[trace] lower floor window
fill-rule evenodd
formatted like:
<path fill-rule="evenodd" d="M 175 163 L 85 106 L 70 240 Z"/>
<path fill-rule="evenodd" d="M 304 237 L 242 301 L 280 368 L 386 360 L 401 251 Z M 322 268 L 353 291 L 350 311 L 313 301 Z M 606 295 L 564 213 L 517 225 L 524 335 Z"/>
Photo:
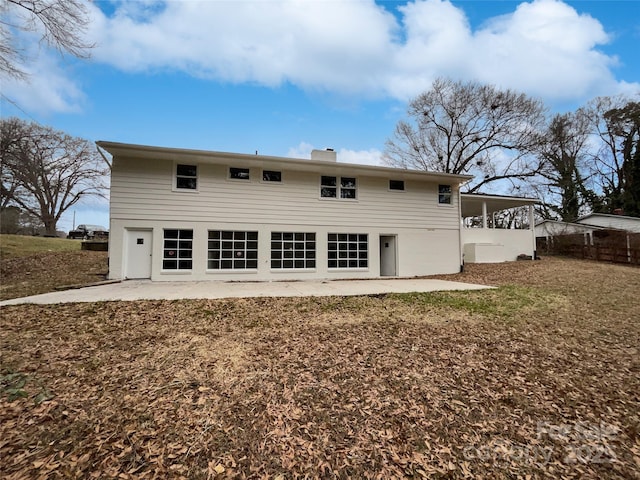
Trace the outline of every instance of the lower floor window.
<path fill-rule="evenodd" d="M 208 232 L 208 250 L 207 269 L 257 269 L 258 257 L 258 231 L 229 231 L 215 230 Z"/>
<path fill-rule="evenodd" d="M 271 232 L 271 269 L 315 268 L 316 264 L 316 238 L 315 233 L 295 232 Z"/>
<path fill-rule="evenodd" d="M 179 229 L 164 229 L 163 252 L 163 269 L 168 270 L 192 270 L 192 264 L 193 230 Z"/>
<path fill-rule="evenodd" d="M 368 234 L 328 233 L 328 268 L 368 268 Z"/>

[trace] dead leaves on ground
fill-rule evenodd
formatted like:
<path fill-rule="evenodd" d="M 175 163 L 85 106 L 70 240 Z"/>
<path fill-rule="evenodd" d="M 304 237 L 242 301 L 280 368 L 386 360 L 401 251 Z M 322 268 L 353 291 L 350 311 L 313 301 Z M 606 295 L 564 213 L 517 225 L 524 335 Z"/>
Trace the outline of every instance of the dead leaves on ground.
<path fill-rule="evenodd" d="M 491 292 L 466 294 L 461 302 L 449 293 L 434 301 L 400 295 L 372 297 L 307 299 L 251 299 L 210 301 L 103 303 L 89 305 L 21 306 L 4 308 L 0 322 L 1 375 L 19 374 L 31 379 L 21 386 L 28 396 L 11 401 L 5 391 L 0 394 L 0 477 L 11 478 L 423 478 L 637 478 L 640 465 L 639 375 L 637 310 L 626 288 L 639 284 L 634 271 L 614 267 L 604 287 L 586 279 L 595 272 L 590 262 L 545 261 L 503 265 L 504 283 L 522 285 Z M 47 401 L 33 401 L 43 387 L 54 397 Z M 545 291 L 553 292 L 551 309 L 543 303 Z M 485 270 L 486 279 L 497 280 L 496 270 Z M 480 278 L 482 269 L 468 273 Z"/>

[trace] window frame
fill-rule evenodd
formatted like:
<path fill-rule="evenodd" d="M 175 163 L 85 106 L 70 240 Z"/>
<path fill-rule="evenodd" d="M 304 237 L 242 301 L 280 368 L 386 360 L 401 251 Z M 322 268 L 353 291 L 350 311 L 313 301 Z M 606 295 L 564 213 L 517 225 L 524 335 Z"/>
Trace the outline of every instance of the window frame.
<path fill-rule="evenodd" d="M 347 201 L 358 201 L 358 192 L 359 184 L 358 177 L 354 176 L 324 175 L 320 175 L 320 181 L 319 196 L 320 200 Z M 335 192 L 335 196 L 323 196 L 323 189 L 333 189 Z M 354 186 L 352 187 L 343 186 L 343 179 L 353 180 Z M 343 197 L 343 191 L 353 191 L 353 197 Z M 327 183 L 324 183 L 324 179 L 334 179 L 336 185 L 331 185 Z"/>
<path fill-rule="evenodd" d="M 369 246 L 369 233 L 357 233 L 329 232 L 327 235 L 327 267 L 328 271 L 368 271 L 370 267 Z M 354 261 L 353 258 L 357 262 L 357 266 L 349 266 L 350 262 Z M 347 261 L 346 266 L 341 266 L 339 261 Z M 356 249 L 351 249 L 351 244 L 356 244 Z M 354 257 L 349 256 L 351 252 L 356 252 Z M 335 250 L 331 246 L 332 242 L 336 244 Z M 341 257 L 341 252 L 345 252 L 347 256 Z M 333 260 L 336 262 L 336 266 L 331 266 Z M 332 258 L 332 252 L 335 252 L 335 258 Z M 341 248 L 341 244 L 345 244 L 345 248 Z M 364 242 L 365 248 L 360 247 Z M 363 257 L 361 253 L 365 254 Z"/>
<path fill-rule="evenodd" d="M 235 167 L 229 166 L 227 172 L 227 179 L 231 181 L 246 182 L 250 182 L 251 180 L 251 169 L 248 167 Z M 247 177 L 245 178 L 237 177 L 233 177 L 232 174 L 232 170 L 245 171 L 247 172 Z"/>
<path fill-rule="evenodd" d="M 282 184 L 283 182 L 283 172 L 280 170 L 275 170 L 263 169 L 261 172 L 261 180 L 263 183 L 272 184 Z M 281 176 L 279 180 L 265 180 L 265 173 L 268 173 L 266 172 L 273 173 L 277 173 Z"/>
<path fill-rule="evenodd" d="M 259 237 L 259 232 L 256 230 L 225 230 L 207 229 L 207 244 L 206 271 L 209 273 L 216 273 L 220 272 L 225 273 L 231 272 L 240 273 L 244 272 L 251 273 L 256 273 L 258 269 Z M 237 267 L 235 262 L 244 262 L 244 267 Z M 230 266 L 224 267 L 222 262 L 231 262 Z M 225 252 L 229 252 L 231 256 L 225 256 Z M 225 247 L 225 243 L 230 243 L 230 246 Z M 254 266 L 248 266 L 251 261 Z M 218 266 L 216 267 L 214 262 L 218 262 Z M 238 255 L 241 251 L 243 255 Z M 215 257 L 217 252 L 218 258 Z"/>
<path fill-rule="evenodd" d="M 166 273 L 189 273 L 193 271 L 193 252 L 194 230 L 187 228 L 163 228 L 162 261 L 162 265 L 161 272 Z M 167 237 L 167 231 L 177 231 L 177 238 Z M 191 264 L 189 268 L 181 268 L 180 264 L 182 258 L 182 261 L 187 261 Z M 165 262 L 169 261 L 176 261 L 176 267 L 174 268 L 166 266 Z M 167 257 L 167 252 L 170 252 L 175 250 L 176 254 L 175 258 Z M 181 257 L 180 251 L 190 251 L 190 256 Z M 190 232 L 190 239 L 188 236 L 181 239 L 181 232 Z M 181 242 L 189 242 L 191 247 L 181 246 Z M 167 246 L 169 242 L 176 242 L 176 247 Z"/>
<path fill-rule="evenodd" d="M 451 207 L 453 206 L 453 195 L 454 193 L 452 184 L 438 184 L 438 190 L 437 192 L 438 206 Z M 447 187 L 449 191 L 442 191 L 442 187 Z M 441 200 L 444 198 L 448 198 L 448 202 Z"/>
<path fill-rule="evenodd" d="M 389 191 L 398 192 L 404 192 L 406 191 L 406 187 L 405 180 L 391 179 L 389 179 L 388 188 Z M 402 187 L 403 188 L 392 188 L 392 182 L 396 182 L 401 183 Z"/>
<path fill-rule="evenodd" d="M 308 232 L 272 231 L 270 237 L 270 270 L 275 273 L 280 272 L 303 271 L 309 272 L 316 271 L 317 267 L 317 236 L 316 232 Z M 292 267 L 284 266 L 286 261 L 292 261 Z M 304 266 L 296 266 L 296 262 L 302 262 Z M 276 243 L 280 243 L 279 248 L 273 248 Z M 280 262 L 280 266 L 274 266 L 274 262 Z M 286 244 L 291 244 L 291 249 L 286 248 Z M 291 257 L 285 255 L 290 251 Z M 280 238 L 273 238 L 279 234 Z M 275 253 L 279 254 L 274 256 Z"/>
<path fill-rule="evenodd" d="M 200 165 L 196 163 L 192 164 L 178 161 L 173 161 L 172 184 L 172 191 L 176 192 L 197 193 L 199 192 L 200 182 Z M 196 182 L 196 187 L 192 188 L 178 187 L 178 178 L 194 178 Z M 181 166 L 196 167 L 196 176 L 184 175 L 178 175 L 178 167 Z"/>

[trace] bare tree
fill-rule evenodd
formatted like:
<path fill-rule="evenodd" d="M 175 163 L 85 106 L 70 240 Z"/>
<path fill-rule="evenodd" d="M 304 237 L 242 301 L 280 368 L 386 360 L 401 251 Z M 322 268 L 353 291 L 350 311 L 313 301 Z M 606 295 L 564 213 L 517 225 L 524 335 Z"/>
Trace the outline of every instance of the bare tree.
<path fill-rule="evenodd" d="M 532 183 L 537 189 L 539 197 L 545 199 L 545 206 L 563 221 L 572 222 L 579 217 L 585 207 L 590 204 L 595 194 L 588 188 L 589 173 L 587 167 L 590 150 L 589 140 L 591 132 L 591 121 L 585 109 L 579 109 L 574 113 L 556 114 L 551 119 L 544 135 L 544 141 L 540 145 L 538 154 L 542 162 L 539 179 L 533 179 Z"/>
<path fill-rule="evenodd" d="M 89 58 L 89 50 L 94 46 L 85 40 L 84 35 L 89 24 L 88 9 L 82 0 L 1 0 L 0 6 L 0 73 L 6 76 L 23 79 L 27 79 L 27 74 L 20 65 L 26 60 L 24 52 L 18 45 L 17 33 L 22 32 L 30 32 L 39 34 L 41 41 L 63 53 L 67 53 L 80 58 Z"/>
<path fill-rule="evenodd" d="M 596 99 L 590 104 L 592 120 L 597 136 L 601 143 L 601 147 L 595 156 L 593 167 L 602 192 L 602 201 L 596 210 L 610 213 L 620 208 L 628 215 L 640 216 L 640 102 L 623 97 L 601 97 Z"/>
<path fill-rule="evenodd" d="M 397 125 L 393 138 L 387 141 L 383 158 L 386 163 L 393 166 L 461 174 L 471 174 L 475 176 L 473 183 L 468 185 L 470 192 L 476 191 L 488 183 L 506 179 L 521 179 L 536 175 L 541 167 L 532 157 L 525 158 L 539 141 L 544 122 L 544 106 L 540 101 L 515 92 L 473 82 L 458 82 L 448 79 L 437 79 L 429 90 L 410 102 L 408 110 L 410 121 L 400 121 Z"/>
<path fill-rule="evenodd" d="M 90 195 L 103 195 L 105 191 L 108 168 L 92 142 L 32 123 L 28 124 L 18 119 L 13 118 L 1 121 L 0 136 L 0 151 L 2 155 L 2 185 L 0 191 L 1 205 L 15 205 L 40 219 L 45 228 L 47 234 L 55 235 L 57 224 L 64 212 L 83 198 Z"/>

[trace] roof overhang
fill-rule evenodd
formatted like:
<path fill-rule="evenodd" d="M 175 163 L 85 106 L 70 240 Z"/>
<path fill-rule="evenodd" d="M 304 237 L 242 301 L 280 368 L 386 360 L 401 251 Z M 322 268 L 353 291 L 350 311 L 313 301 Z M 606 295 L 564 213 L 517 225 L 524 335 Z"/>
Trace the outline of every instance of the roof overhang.
<path fill-rule="evenodd" d="M 518 207 L 533 205 L 540 202 L 538 199 L 518 197 L 482 194 L 461 193 L 461 213 L 462 217 L 482 216 L 483 212 L 483 204 L 486 204 L 486 209 L 487 213 L 491 213 Z"/>
<path fill-rule="evenodd" d="M 178 161 L 182 162 L 189 161 L 200 163 L 225 164 L 233 162 L 235 166 L 246 168 L 254 167 L 314 172 L 323 172 L 329 169 L 337 175 L 358 173 L 362 175 L 392 178 L 401 180 L 408 179 L 424 180 L 452 184 L 460 184 L 474 177 L 467 175 L 462 175 L 378 166 L 328 161 L 323 161 L 270 156 L 199 150 L 151 146 L 102 141 L 96 141 L 97 145 L 108 152 L 114 157 Z"/>

